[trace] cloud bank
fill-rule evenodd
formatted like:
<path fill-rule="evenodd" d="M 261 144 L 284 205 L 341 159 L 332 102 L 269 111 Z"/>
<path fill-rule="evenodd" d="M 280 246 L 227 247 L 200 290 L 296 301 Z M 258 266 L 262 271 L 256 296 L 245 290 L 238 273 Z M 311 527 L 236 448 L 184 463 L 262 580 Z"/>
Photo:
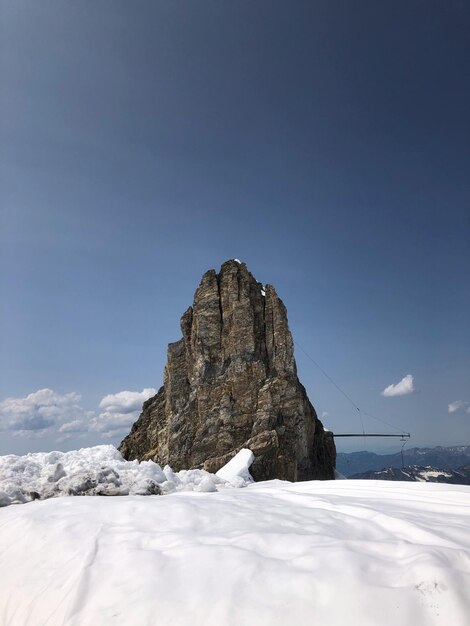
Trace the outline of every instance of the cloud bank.
<path fill-rule="evenodd" d="M 104 396 L 98 405 L 101 412 L 85 410 L 81 405 L 81 395 L 76 392 L 61 394 L 51 389 L 46 388 L 35 391 L 24 397 L 10 397 L 0 402 L 0 431 L 8 431 L 16 436 L 28 438 L 50 436 L 56 437 L 55 441 L 59 443 L 72 438 L 81 438 L 87 433 L 99 433 L 103 439 L 127 433 L 133 423 L 139 415 L 143 402 L 156 393 L 155 388 L 145 388 L 141 391 L 122 391 Z"/>
<path fill-rule="evenodd" d="M 386 397 L 401 396 L 410 394 L 415 391 L 413 380 L 413 376 L 411 374 L 407 374 L 401 381 L 396 384 L 392 384 L 385 388 L 380 394 Z"/>
<path fill-rule="evenodd" d="M 47 431 L 64 422 L 85 418 L 90 415 L 80 405 L 81 395 L 75 392 L 60 394 L 46 387 L 21 398 L 10 397 L 0 402 L 0 429 L 10 431 L 20 436 L 41 436 Z"/>

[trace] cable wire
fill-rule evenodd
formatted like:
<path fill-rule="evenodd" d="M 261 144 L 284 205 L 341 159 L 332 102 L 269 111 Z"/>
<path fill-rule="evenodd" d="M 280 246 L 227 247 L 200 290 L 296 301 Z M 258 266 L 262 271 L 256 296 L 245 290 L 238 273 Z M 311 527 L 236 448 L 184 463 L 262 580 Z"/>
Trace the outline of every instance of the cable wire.
<path fill-rule="evenodd" d="M 360 409 L 354 402 L 335 382 L 325 371 L 298 343 L 294 340 L 295 345 L 302 351 L 309 360 L 311 360 L 324 375 L 336 388 L 341 394 L 347 398 L 347 399 L 358 412 L 360 412 Z"/>
<path fill-rule="evenodd" d="M 364 414 L 388 426 L 393 429 L 396 429 L 398 425 L 393 425 L 386 421 L 369 413 L 364 411 Z M 408 434 L 409 434 L 406 429 L 402 428 L 400 428 L 401 432 Z"/>
<path fill-rule="evenodd" d="M 362 429 L 362 434 L 365 435 L 364 423 L 363 420 L 362 413 L 386 425 L 395 430 L 398 426 L 390 424 L 386 421 L 360 409 L 359 407 L 351 398 L 332 378 L 305 350 L 298 342 L 294 340 L 294 343 L 304 354 L 323 374 L 334 386 L 350 403 L 354 408 L 358 411 L 361 423 Z M 403 433 L 407 432 L 406 429 L 398 429 Z M 365 444 L 365 438 L 364 441 Z"/>

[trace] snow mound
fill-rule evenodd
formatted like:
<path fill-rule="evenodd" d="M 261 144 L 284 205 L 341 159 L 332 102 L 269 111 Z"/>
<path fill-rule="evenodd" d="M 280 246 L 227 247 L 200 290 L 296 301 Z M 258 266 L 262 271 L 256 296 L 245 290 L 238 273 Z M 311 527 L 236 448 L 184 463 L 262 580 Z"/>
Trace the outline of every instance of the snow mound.
<path fill-rule="evenodd" d="M 248 469 L 254 458 L 250 450 L 243 450 L 230 461 L 228 471 L 223 467 L 217 475 L 199 469 L 183 470 L 175 473 L 168 465 L 163 468 L 153 461 L 126 461 L 113 445 L 102 445 L 68 452 L 33 453 L 22 456 L 10 455 L 0 457 L 0 506 L 28 502 L 32 500 L 71 495 L 149 495 L 166 494 L 178 491 L 190 491 L 213 492 L 225 487 L 245 487 L 252 479 Z"/>

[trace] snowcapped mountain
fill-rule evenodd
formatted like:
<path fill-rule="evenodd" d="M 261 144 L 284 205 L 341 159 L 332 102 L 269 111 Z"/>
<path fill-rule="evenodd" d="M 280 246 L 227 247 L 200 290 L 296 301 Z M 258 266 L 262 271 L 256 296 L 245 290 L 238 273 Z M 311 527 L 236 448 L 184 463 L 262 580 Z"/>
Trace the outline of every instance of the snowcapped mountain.
<path fill-rule="evenodd" d="M 416 447 L 404 450 L 403 455 L 405 466 L 430 466 L 437 469 L 454 470 L 466 465 L 470 465 L 470 446 L 463 446 L 423 448 Z M 399 452 L 387 455 L 380 455 L 370 452 L 363 451 L 359 452 L 337 454 L 336 469 L 347 478 L 356 474 L 371 471 L 381 470 L 385 468 L 401 468 L 403 463 Z"/>
<path fill-rule="evenodd" d="M 453 484 L 470 485 L 470 465 L 464 466 L 455 470 L 445 470 L 439 469 L 429 466 L 418 466 L 415 465 L 402 468 L 391 467 L 380 470 L 373 470 L 352 475 L 349 479 L 363 479 L 378 480 L 401 481 L 435 482 L 440 483 Z"/>

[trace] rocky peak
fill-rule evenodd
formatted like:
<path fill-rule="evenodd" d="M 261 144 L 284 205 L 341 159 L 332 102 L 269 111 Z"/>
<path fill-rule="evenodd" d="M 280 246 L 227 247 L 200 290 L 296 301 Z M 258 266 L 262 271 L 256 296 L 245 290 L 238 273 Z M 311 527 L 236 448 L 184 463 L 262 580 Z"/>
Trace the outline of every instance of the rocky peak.
<path fill-rule="evenodd" d="M 332 436 L 325 432 L 297 377 L 292 338 L 288 325 L 286 308 L 270 284 L 265 287 L 254 278 L 244 263 L 230 260 L 223 264 L 218 274 L 213 269 L 205 273 L 195 294 L 193 304 L 181 317 L 182 339 L 169 345 L 163 386 L 156 395 L 145 403 L 141 415 L 119 448 L 126 459 L 153 459 L 176 468 L 201 467 L 215 471 L 232 457 L 241 447 L 250 447 L 255 454 L 254 474 L 257 479 L 280 478 L 295 480 L 315 478 L 333 478 L 335 451 Z"/>

